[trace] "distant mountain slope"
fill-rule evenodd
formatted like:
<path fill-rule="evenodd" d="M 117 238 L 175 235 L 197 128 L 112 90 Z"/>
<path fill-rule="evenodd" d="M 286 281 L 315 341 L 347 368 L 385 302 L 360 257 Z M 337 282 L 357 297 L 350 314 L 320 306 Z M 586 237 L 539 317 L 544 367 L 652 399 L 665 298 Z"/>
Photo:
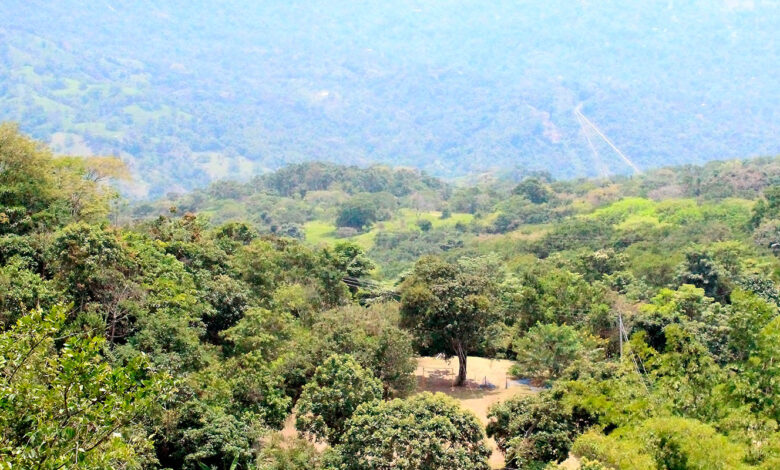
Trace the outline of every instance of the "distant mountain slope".
<path fill-rule="evenodd" d="M 589 128 L 585 132 L 574 112 L 577 107 L 640 168 L 780 153 L 780 79 L 776 71 L 780 62 L 780 2 L 767 0 L 600 2 L 402 0 L 392 2 L 274 1 L 136 0 L 128 3 L 115 0 L 10 0 L 0 20 L 0 119 L 18 120 L 24 129 L 64 152 L 118 153 L 131 163 L 144 190 L 156 194 L 198 186 L 215 179 L 251 175 L 292 162 L 326 160 L 349 164 L 381 163 L 414 166 L 444 177 L 498 169 L 547 170 L 559 177 L 631 172 L 630 167 Z"/>

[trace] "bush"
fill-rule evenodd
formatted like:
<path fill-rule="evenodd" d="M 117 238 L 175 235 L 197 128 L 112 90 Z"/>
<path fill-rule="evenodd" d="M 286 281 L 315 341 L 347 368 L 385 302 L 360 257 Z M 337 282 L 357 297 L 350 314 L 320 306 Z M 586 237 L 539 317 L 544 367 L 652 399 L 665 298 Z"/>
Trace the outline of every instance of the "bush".
<path fill-rule="evenodd" d="M 313 379 L 304 388 L 297 406 L 299 411 L 295 426 L 300 430 L 314 437 L 333 443 L 339 442 L 345 429 L 346 422 L 361 404 L 382 398 L 382 383 L 361 366 L 350 355 L 333 355 L 317 368 Z"/>
<path fill-rule="evenodd" d="M 595 361 L 603 352 L 597 339 L 580 332 L 568 325 L 544 324 L 537 324 L 528 331 L 525 336 L 516 340 L 512 348 L 517 355 L 517 364 L 513 366 L 511 372 L 517 376 L 530 377 L 539 380 L 550 380 L 558 378 L 565 369 L 576 360 L 586 356 Z"/>
<path fill-rule="evenodd" d="M 484 434 L 482 426 L 474 415 L 461 409 L 454 400 L 442 394 L 423 393 L 408 399 L 397 399 L 387 402 L 370 402 L 359 407 L 347 424 L 347 429 L 341 444 L 337 446 L 328 458 L 327 468 L 346 470 L 441 470 L 486 470 L 490 468 L 487 461 L 490 451 L 484 441 Z"/>
<path fill-rule="evenodd" d="M 432 222 L 426 219 L 421 219 L 416 222 L 416 223 L 419 228 L 424 232 L 430 231 L 431 230 L 433 226 Z"/>
<path fill-rule="evenodd" d="M 516 397 L 493 406 L 489 411 L 488 416 L 491 420 L 487 427 L 487 436 L 495 438 L 498 447 L 505 455 L 507 468 L 530 468 L 549 462 L 560 462 L 566 459 L 574 439 L 591 421 L 589 417 L 583 414 L 576 415 L 564 406 L 559 395 L 552 392 L 544 392 L 538 395 Z"/>
<path fill-rule="evenodd" d="M 652 418 L 633 427 L 618 429 L 606 436 L 594 430 L 581 436 L 574 445 L 574 452 L 578 455 L 597 460 L 611 467 L 623 469 L 636 470 L 652 468 L 667 469 L 687 469 L 696 470 L 749 468 L 744 462 L 745 448 L 733 442 L 710 426 L 694 419 L 675 417 Z"/>

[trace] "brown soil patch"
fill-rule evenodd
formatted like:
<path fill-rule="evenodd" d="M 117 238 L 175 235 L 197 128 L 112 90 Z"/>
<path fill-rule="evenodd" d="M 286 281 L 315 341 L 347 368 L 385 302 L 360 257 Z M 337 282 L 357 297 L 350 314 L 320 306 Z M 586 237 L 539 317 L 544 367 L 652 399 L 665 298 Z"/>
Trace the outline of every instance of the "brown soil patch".
<path fill-rule="evenodd" d="M 508 372 L 514 362 L 507 360 L 494 360 L 477 357 L 469 357 L 467 364 L 467 384 L 462 387 L 454 387 L 452 384 L 457 373 L 458 363 L 456 358 L 449 361 L 443 359 L 431 357 L 419 357 L 418 366 L 416 373 L 419 391 L 441 392 L 458 400 L 462 407 L 473 412 L 484 425 L 488 423 L 487 416 L 488 409 L 494 404 L 518 395 L 525 395 L 535 393 L 529 386 L 506 383 L 510 376 Z M 492 468 L 504 468 L 504 457 L 498 449 L 493 439 L 488 439 L 488 443 L 493 451 L 490 462 Z M 495 388 L 490 389 L 483 386 L 485 383 L 492 384 Z"/>
<path fill-rule="evenodd" d="M 494 360 L 477 357 L 468 357 L 467 385 L 458 388 L 452 385 L 457 373 L 458 363 L 457 359 L 447 360 L 433 357 L 419 357 L 416 373 L 418 384 L 418 391 L 441 392 L 457 400 L 463 408 L 473 412 L 484 426 L 488 423 L 487 412 L 492 405 L 518 395 L 525 395 L 535 393 L 529 386 L 507 383 L 511 377 L 508 372 L 514 362 L 507 360 Z M 490 458 L 491 468 L 500 469 L 504 467 L 504 458 L 493 439 L 488 439 L 488 443 L 493 452 Z M 286 437 L 296 436 L 295 417 L 292 413 L 286 421 L 282 434 Z M 579 468 L 578 462 L 573 457 L 562 464 L 567 469 Z M 317 442 L 317 447 L 321 452 L 327 445 Z M 484 388 L 485 383 L 492 384 L 495 388 Z"/>

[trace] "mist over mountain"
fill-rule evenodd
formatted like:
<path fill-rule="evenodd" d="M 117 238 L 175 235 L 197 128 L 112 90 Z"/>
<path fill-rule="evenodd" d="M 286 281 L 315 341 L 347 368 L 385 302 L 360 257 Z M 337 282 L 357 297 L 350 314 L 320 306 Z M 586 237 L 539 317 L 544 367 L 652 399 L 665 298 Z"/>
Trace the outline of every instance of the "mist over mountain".
<path fill-rule="evenodd" d="M 560 178 L 633 172 L 632 168 L 584 119 L 588 119 L 640 169 L 718 159 L 780 154 L 780 42 L 780 1 L 668 1 L 616 2 L 400 0 L 392 2 L 287 1 L 117 0 L 4 1 L 0 23 L 0 120 L 19 121 L 22 130 L 50 143 L 59 153 L 120 154 L 136 173 L 137 193 L 152 195 L 201 186 L 215 179 L 244 177 L 296 162 L 317 160 L 366 165 L 377 162 L 418 167 L 440 177 L 454 177 L 485 171 L 523 172 L 545 170 Z"/>

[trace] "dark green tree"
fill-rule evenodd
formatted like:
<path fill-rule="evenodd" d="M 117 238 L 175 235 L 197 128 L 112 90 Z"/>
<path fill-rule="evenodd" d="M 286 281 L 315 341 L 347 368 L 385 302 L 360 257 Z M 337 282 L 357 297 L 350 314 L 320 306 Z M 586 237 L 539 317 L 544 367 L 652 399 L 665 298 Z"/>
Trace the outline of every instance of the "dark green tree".
<path fill-rule="evenodd" d="M 723 304 L 728 303 L 732 286 L 723 270 L 716 263 L 708 252 L 700 250 L 692 249 L 685 253 L 685 261 L 678 269 L 677 280 L 679 284 L 690 284 L 703 289 L 706 295 Z"/>
<path fill-rule="evenodd" d="M 353 198 L 342 205 L 339 211 L 336 220 L 337 227 L 350 227 L 360 231 L 370 226 L 378 220 L 378 209 L 371 199 L 363 198 Z"/>
<path fill-rule="evenodd" d="M 519 195 L 526 197 L 530 201 L 535 204 L 539 204 L 548 202 L 553 197 L 553 193 L 546 184 L 536 178 L 526 178 L 514 188 L 513 193 Z"/>
<path fill-rule="evenodd" d="M 544 392 L 538 395 L 516 397 L 493 406 L 488 413 L 489 422 L 487 428 L 487 435 L 495 439 L 499 448 L 505 455 L 506 467 L 511 469 L 538 468 L 549 462 L 561 462 L 567 458 L 574 440 L 592 421 L 586 413 L 579 411 L 575 413 L 561 401 L 562 395 L 558 392 Z"/>

